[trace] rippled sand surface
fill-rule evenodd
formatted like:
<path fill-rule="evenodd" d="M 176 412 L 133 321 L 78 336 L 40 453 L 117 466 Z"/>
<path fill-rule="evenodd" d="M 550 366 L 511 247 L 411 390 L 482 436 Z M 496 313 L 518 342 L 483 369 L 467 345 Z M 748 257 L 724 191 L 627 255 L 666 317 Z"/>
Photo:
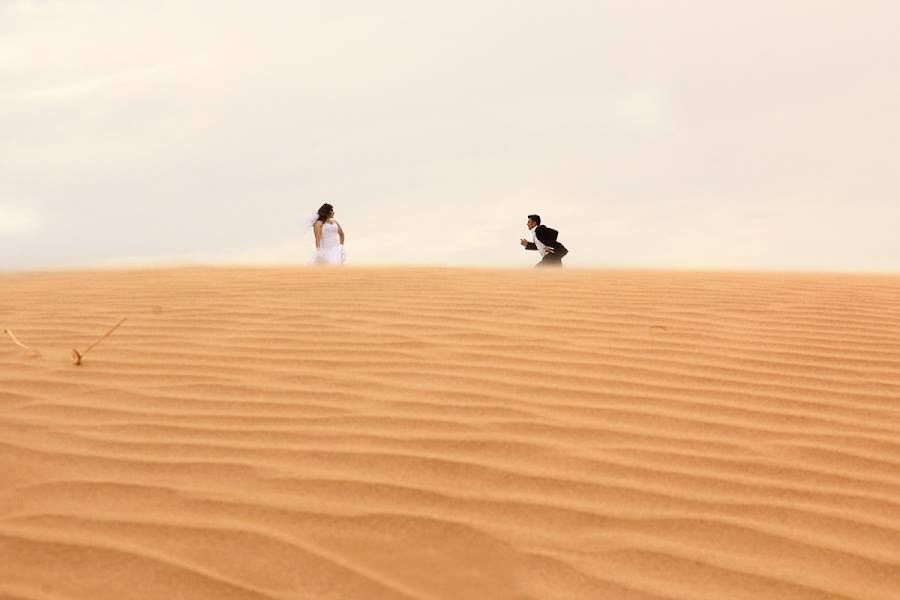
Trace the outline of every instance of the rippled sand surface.
<path fill-rule="evenodd" d="M 5 335 L 0 340 L 0 599 L 373 599 L 636 598 L 640 599 L 900 598 L 900 276 L 436 269 L 193 269 L 0 275 L 0 324 L 41 355 L 32 357 Z M 71 349 L 83 350 L 124 317 L 127 321 L 74 366 Z"/>

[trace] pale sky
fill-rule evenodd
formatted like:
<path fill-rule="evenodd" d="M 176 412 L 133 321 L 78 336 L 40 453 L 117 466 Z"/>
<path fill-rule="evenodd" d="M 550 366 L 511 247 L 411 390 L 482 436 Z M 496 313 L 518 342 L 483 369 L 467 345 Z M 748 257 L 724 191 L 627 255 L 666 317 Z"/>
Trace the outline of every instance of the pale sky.
<path fill-rule="evenodd" d="M 352 0 L 294 1 L 0 0 L 0 270 L 170 263 L 306 263 L 313 250 L 312 234 L 302 235 L 301 222 L 325 201 L 334 204 L 346 234 L 350 263 L 529 266 L 538 258 L 519 247 L 527 214 L 537 211 L 568 246 L 571 266 L 900 271 L 900 44 L 897 40 L 900 6 L 896 0 L 517 0 Z"/>

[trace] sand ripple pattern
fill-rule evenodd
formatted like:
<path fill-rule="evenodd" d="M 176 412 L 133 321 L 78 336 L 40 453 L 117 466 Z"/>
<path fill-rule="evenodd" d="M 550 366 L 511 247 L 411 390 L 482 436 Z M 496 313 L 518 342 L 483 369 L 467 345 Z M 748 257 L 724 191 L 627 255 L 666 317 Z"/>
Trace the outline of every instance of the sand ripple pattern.
<path fill-rule="evenodd" d="M 598 599 L 900 598 L 900 276 L 583 271 L 545 272 L 436 269 L 193 269 L 0 275 L 0 326 L 9 328 L 41 353 L 30 357 L 8 340 L 0 346 L 0 598 L 21 600 L 206 598 L 215 599 Z M 68 354 L 122 318 L 129 320 L 79 367 L 73 367 Z"/>

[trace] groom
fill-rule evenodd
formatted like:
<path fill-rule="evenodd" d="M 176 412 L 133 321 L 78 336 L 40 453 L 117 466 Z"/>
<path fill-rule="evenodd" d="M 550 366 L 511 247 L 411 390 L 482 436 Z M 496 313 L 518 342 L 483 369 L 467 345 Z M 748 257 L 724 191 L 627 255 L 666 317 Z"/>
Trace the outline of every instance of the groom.
<path fill-rule="evenodd" d="M 529 242 L 525 239 L 521 239 L 520 243 L 527 250 L 538 250 L 542 257 L 542 261 L 535 266 L 539 267 L 562 267 L 562 259 L 568 252 L 564 245 L 557 241 L 558 232 L 541 224 L 541 219 L 539 215 L 528 215 L 527 228 L 533 232 L 533 242 Z"/>

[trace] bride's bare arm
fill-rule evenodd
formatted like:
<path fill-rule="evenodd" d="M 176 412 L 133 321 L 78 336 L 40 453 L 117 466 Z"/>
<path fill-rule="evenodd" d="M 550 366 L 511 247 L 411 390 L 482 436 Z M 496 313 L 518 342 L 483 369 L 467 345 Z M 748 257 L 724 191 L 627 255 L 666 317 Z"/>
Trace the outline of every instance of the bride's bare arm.
<path fill-rule="evenodd" d="M 340 238 L 340 242 L 343 246 L 345 239 L 345 235 L 343 230 L 339 223 L 338 224 L 338 230 Z"/>
<path fill-rule="evenodd" d="M 317 220 L 314 225 L 314 229 L 316 248 L 319 249 L 321 244 L 322 232 L 322 222 Z"/>

